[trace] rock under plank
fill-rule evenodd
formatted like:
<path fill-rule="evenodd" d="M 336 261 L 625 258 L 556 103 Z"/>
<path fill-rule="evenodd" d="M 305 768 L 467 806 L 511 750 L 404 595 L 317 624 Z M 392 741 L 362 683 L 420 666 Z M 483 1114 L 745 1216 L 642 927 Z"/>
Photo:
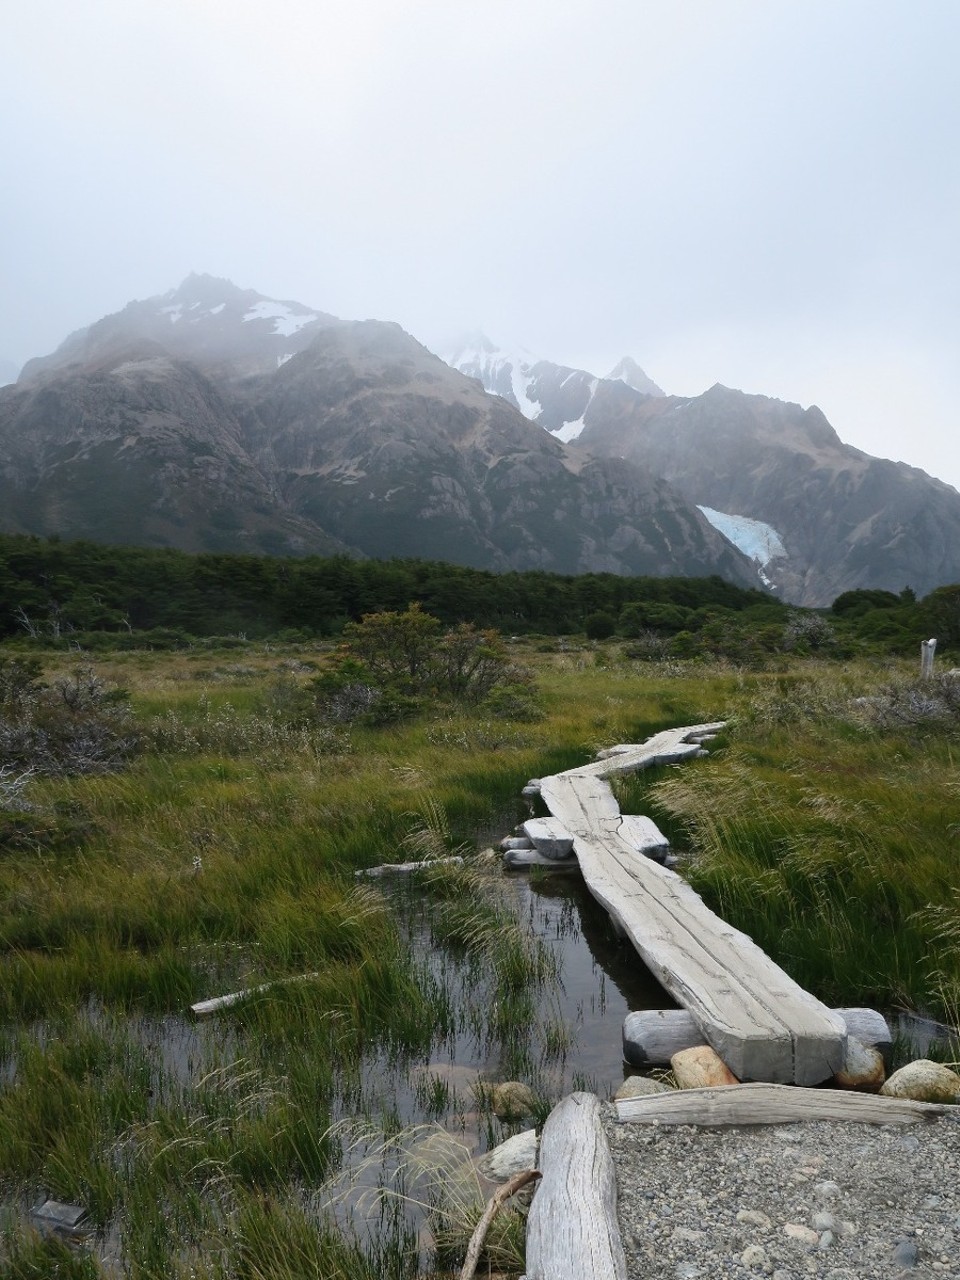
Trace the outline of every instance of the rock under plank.
<path fill-rule="evenodd" d="M 704 1035 L 693 1016 L 685 1009 L 643 1010 L 627 1014 L 623 1027 L 623 1056 L 626 1063 L 638 1067 L 667 1065 L 674 1054 L 703 1043 Z M 878 1011 L 862 1008 L 840 1008 L 833 1011 L 844 1021 L 848 1034 L 867 1045 L 877 1047 L 884 1055 L 891 1047 L 891 1033 L 883 1016 Z"/>
<path fill-rule="evenodd" d="M 533 846 L 544 858 L 555 860 L 568 858 L 572 854 L 573 846 L 573 838 L 560 822 L 553 818 L 533 818 L 522 823 L 523 834 L 532 842 Z"/>

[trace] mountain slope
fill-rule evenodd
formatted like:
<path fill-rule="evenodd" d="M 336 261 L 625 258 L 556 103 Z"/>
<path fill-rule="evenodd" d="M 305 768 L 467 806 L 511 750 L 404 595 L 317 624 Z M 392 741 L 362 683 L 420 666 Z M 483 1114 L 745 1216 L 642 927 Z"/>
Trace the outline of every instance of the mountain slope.
<path fill-rule="evenodd" d="M 189 363 L 173 359 L 162 351 L 143 345 L 87 368 L 72 363 L 66 370 L 0 389 L 0 506 L 3 530 L 196 550 L 224 550 L 275 553 L 336 552 L 344 549 L 339 542 L 285 509 L 271 481 L 248 455 L 241 440 L 236 408 L 208 376 Z"/>
<path fill-rule="evenodd" d="M 570 450 L 535 427 L 504 400 L 487 395 L 475 381 L 450 369 L 396 325 L 370 321 L 331 328 L 251 393 L 250 449 L 277 477 L 289 506 L 371 555 L 420 555 L 497 568 L 548 568 L 564 572 L 605 571 L 649 574 L 717 572 L 753 586 L 756 580 L 744 562 L 691 505 L 643 468 L 612 463 Z"/>
<path fill-rule="evenodd" d="M 68 339 L 52 356 L 30 362 L 16 386 L 0 389 L 0 527 L 10 530 L 199 549 L 290 551 L 351 549 L 362 555 L 435 557 L 488 568 L 548 568 L 567 573 L 719 574 L 748 585 L 757 582 L 749 564 L 687 501 L 641 466 L 618 464 L 566 449 L 510 405 L 444 364 L 394 324 L 346 324 L 295 303 L 279 303 L 213 278 L 193 276 L 167 295 L 131 305 Z"/>
<path fill-rule="evenodd" d="M 638 399 L 615 410 L 610 404 L 597 405 L 588 417 L 580 443 L 601 454 L 642 460 L 700 506 L 765 522 L 777 532 L 786 554 L 770 560 L 765 570 L 785 598 L 809 606 L 827 605 L 841 592 L 863 587 L 898 591 L 908 584 L 921 595 L 941 584 L 960 580 L 960 493 L 914 467 L 872 457 L 842 442 L 820 410 L 717 386 L 697 398 Z"/>
<path fill-rule="evenodd" d="M 452 353 L 449 360 L 499 395 L 522 394 L 527 415 L 559 438 L 572 441 L 596 456 L 639 462 L 675 487 L 756 564 L 759 579 L 793 602 L 810 606 L 826 605 L 844 591 L 862 587 L 900 591 L 907 584 L 920 594 L 960 578 L 960 493 L 917 469 L 873 457 L 844 444 L 818 408 L 806 409 L 763 396 L 752 396 L 717 385 L 699 397 L 666 396 L 629 357 L 621 361 L 606 378 L 509 355 L 480 334 Z"/>

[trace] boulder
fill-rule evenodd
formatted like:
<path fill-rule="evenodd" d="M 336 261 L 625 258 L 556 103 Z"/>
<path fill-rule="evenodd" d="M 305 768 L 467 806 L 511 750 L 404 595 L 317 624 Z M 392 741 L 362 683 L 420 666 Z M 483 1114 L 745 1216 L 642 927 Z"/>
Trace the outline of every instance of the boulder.
<path fill-rule="evenodd" d="M 917 1101 L 954 1104 L 960 1101 L 960 1075 L 944 1065 L 925 1059 L 919 1059 L 895 1071 L 885 1082 L 879 1092 L 885 1096 L 911 1099 Z"/>
<path fill-rule="evenodd" d="M 478 1172 L 489 1181 L 503 1183 L 524 1170 L 536 1168 L 538 1141 L 536 1129 L 529 1129 L 512 1136 L 482 1157 L 477 1163 Z"/>
<path fill-rule="evenodd" d="M 695 1089 L 738 1084 L 738 1081 L 712 1047 L 704 1044 L 674 1054 L 670 1061 L 678 1089 Z"/>
<path fill-rule="evenodd" d="M 509 1081 L 496 1084 L 483 1085 L 483 1092 L 488 1100 L 491 1109 L 498 1118 L 507 1120 L 519 1118 L 532 1113 L 536 1105 L 536 1096 L 527 1084 L 517 1081 Z"/>
<path fill-rule="evenodd" d="M 879 1050 L 864 1044 L 854 1036 L 848 1036 L 843 1065 L 834 1077 L 834 1083 L 841 1088 L 870 1092 L 878 1092 L 885 1081 L 886 1076 L 883 1056 Z"/>
<path fill-rule="evenodd" d="M 671 1087 L 660 1081 L 639 1075 L 633 1075 L 624 1080 L 614 1095 L 614 1101 L 672 1091 Z"/>

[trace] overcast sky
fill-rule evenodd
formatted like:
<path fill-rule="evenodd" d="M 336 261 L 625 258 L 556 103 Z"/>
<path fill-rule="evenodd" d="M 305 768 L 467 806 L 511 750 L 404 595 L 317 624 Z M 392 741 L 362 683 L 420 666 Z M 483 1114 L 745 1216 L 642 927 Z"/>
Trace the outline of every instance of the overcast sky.
<path fill-rule="evenodd" d="M 629 353 L 669 392 L 696 395 L 714 382 L 822 407 L 844 440 L 877 454 L 909 461 L 960 487 L 960 105 L 959 0 L 294 0 L 5 0 L 0 47 L 2 198 L 0 202 L 0 358 L 16 363 L 53 349 L 70 332 L 134 300 L 165 292 L 195 270 L 347 317 L 395 319 L 434 349 L 465 328 L 599 374 Z"/>

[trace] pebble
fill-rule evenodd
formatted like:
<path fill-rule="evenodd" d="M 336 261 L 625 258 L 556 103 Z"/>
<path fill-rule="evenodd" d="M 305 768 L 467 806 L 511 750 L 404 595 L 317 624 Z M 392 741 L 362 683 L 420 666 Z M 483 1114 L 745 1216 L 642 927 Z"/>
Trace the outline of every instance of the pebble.
<path fill-rule="evenodd" d="M 629 1280 L 863 1280 L 960 1280 L 960 1107 L 957 1115 L 910 1129 L 825 1122 L 719 1129 L 618 1123 L 612 1110 L 605 1115 L 606 1131 L 617 1175 L 618 1205 Z"/>

